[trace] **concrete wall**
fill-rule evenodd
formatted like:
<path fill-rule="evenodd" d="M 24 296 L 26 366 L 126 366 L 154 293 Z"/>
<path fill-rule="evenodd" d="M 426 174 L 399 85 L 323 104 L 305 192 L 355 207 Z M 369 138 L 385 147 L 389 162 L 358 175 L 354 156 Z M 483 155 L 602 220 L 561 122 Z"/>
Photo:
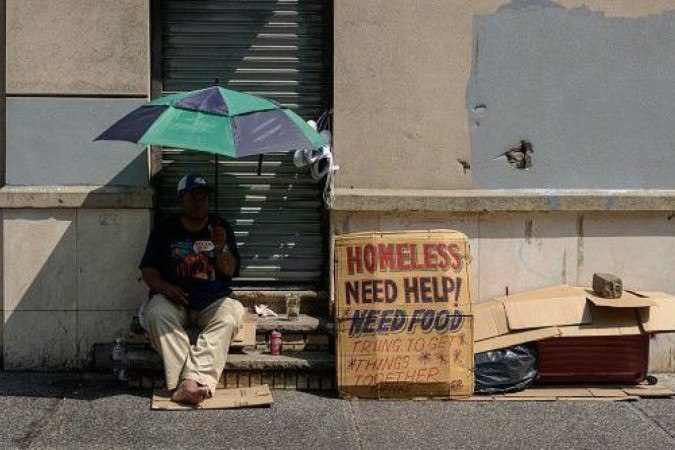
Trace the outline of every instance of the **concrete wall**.
<path fill-rule="evenodd" d="M 132 94 L 144 96 L 149 92 L 149 0 L 7 0 L 7 94 L 42 94 L 99 95 L 108 94 L 127 95 Z"/>
<path fill-rule="evenodd" d="M 507 292 L 515 293 L 563 283 L 586 286 L 591 284 L 593 272 L 609 272 L 620 276 L 627 288 L 675 293 L 675 220 L 670 212 L 621 212 L 480 213 L 452 214 L 444 213 L 400 213 L 334 212 L 332 216 L 336 234 L 376 230 L 455 229 L 469 236 L 472 254 L 471 279 L 471 296 L 476 304 Z M 675 371 L 675 356 L 671 353 L 675 342 L 674 334 L 659 334 L 651 342 L 650 371 Z"/>
<path fill-rule="evenodd" d="M 1 163 L 8 184 L 0 189 L 2 268 L 2 322 L 0 344 L 5 369 L 60 369 L 83 368 L 90 362 L 93 343 L 109 343 L 127 331 L 131 318 L 147 292 L 139 278 L 137 266 L 150 229 L 152 204 L 146 151 L 134 145 L 92 141 L 103 130 L 147 99 L 149 92 L 149 2 L 137 0 L 7 0 L 6 69 L 7 154 Z"/>
<path fill-rule="evenodd" d="M 147 291 L 140 280 L 137 266 L 145 245 L 150 223 L 150 211 L 142 209 L 48 209 L 12 209 L 4 211 L 2 243 L 5 261 L 3 294 L 5 300 L 3 309 L 4 329 L 4 363 L 6 369 L 65 369 L 86 367 L 91 358 L 92 344 L 113 341 L 115 337 L 126 336 L 131 319 Z"/>
<path fill-rule="evenodd" d="M 477 17 L 474 22 L 474 59 L 469 94 L 471 129 L 472 169 L 475 186 L 479 188 L 522 188 L 675 189 L 675 106 L 675 93 L 671 88 L 675 71 L 675 11 L 641 18 L 609 18 L 585 8 L 569 10 L 552 2 L 527 2 L 535 6 L 507 5 L 494 14 Z M 521 140 L 527 140 L 533 145 L 532 168 L 526 171 L 514 169 L 502 155 Z"/>
<path fill-rule="evenodd" d="M 671 10 L 675 10 L 675 1 L 549 0 L 432 0 L 421 2 L 413 0 L 336 0 L 335 5 L 335 121 L 334 138 L 336 158 L 341 167 L 335 185 L 348 188 L 449 189 L 474 187 L 511 187 L 664 188 L 673 187 L 673 164 L 668 158 L 672 149 L 672 117 L 675 111 L 667 86 L 672 80 L 672 47 L 675 37 Z M 517 172 L 502 159 L 492 160 L 523 138 L 534 141 L 534 169 Z M 458 159 L 473 165 L 466 173 Z M 563 89 L 552 89 L 557 76 Z M 569 11 L 584 6 L 589 10 Z M 472 63 L 477 65 L 471 79 Z"/>

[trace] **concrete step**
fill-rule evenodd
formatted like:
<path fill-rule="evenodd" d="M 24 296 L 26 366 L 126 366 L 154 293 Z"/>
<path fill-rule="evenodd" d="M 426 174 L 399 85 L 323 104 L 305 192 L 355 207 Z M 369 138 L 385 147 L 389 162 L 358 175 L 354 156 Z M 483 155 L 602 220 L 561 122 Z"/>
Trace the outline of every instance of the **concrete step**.
<path fill-rule="evenodd" d="M 261 290 L 248 290 L 236 289 L 232 296 L 252 311 L 254 306 L 264 304 L 277 313 L 281 313 L 286 311 L 285 298 L 289 291 Z M 298 295 L 301 301 L 301 312 L 311 315 L 318 316 L 329 316 L 330 305 L 327 291 L 290 291 Z"/>
<path fill-rule="evenodd" d="M 258 317 L 256 332 L 256 345 L 248 349 L 261 351 L 269 350 L 269 342 L 270 334 L 275 330 L 281 332 L 284 350 L 301 351 L 331 351 L 334 347 L 333 343 L 334 327 L 333 320 L 326 317 L 316 317 L 304 314 L 300 315 L 297 320 L 288 320 L 285 314 L 281 314 L 277 317 Z M 145 344 L 149 343 L 149 339 L 135 316 L 130 326 L 130 333 L 126 341 L 132 343 Z M 192 342 L 196 341 L 199 330 L 195 327 L 189 327 L 188 333 Z"/>
<path fill-rule="evenodd" d="M 320 390 L 332 390 L 335 386 L 334 378 L 335 374 L 335 358 L 333 354 L 326 352 L 288 352 L 279 356 L 274 356 L 259 352 L 248 352 L 240 354 L 232 353 L 228 355 L 225 369 L 218 386 L 227 388 L 238 387 L 248 387 L 263 384 L 269 384 L 272 389 Z M 161 358 L 151 349 L 135 349 L 127 352 L 129 380 L 129 385 L 133 387 L 163 387 L 164 382 Z"/>
<path fill-rule="evenodd" d="M 331 318 L 325 317 L 316 317 L 304 314 L 300 314 L 297 320 L 288 321 L 286 314 L 279 314 L 278 318 L 270 317 L 259 317 L 257 324 L 257 333 L 268 333 L 276 330 L 282 333 L 315 334 L 325 334 L 332 335 L 334 332 L 334 324 Z"/>
<path fill-rule="evenodd" d="M 334 332 L 334 324 L 331 318 L 325 317 L 318 317 L 302 314 L 295 320 L 288 320 L 286 314 L 279 314 L 278 317 L 259 317 L 256 329 L 257 333 L 266 334 L 276 330 L 282 333 L 313 334 L 325 334 L 332 335 Z M 145 334 L 145 330 L 141 326 L 137 316 L 134 316 L 130 327 L 131 334 Z"/>
<path fill-rule="evenodd" d="M 315 352 L 307 351 L 287 352 L 279 356 L 273 356 L 266 353 L 254 351 L 239 353 L 230 353 L 227 358 L 225 370 L 256 370 L 275 371 L 282 370 L 325 371 L 335 370 L 335 355 L 328 352 Z M 129 369 L 141 369 L 162 370 L 162 362 L 158 353 L 149 348 L 140 348 L 127 351 L 127 360 Z"/>

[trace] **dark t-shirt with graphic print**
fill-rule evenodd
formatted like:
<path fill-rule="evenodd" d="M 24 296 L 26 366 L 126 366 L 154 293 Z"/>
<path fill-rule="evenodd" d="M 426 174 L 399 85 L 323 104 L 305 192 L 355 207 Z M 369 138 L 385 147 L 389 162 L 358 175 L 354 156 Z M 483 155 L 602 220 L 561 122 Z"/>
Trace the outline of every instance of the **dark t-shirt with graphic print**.
<path fill-rule="evenodd" d="M 230 286 L 231 279 L 220 274 L 217 269 L 217 251 L 211 236 L 210 226 L 221 225 L 225 230 L 228 248 L 237 262 L 235 277 L 239 274 L 240 259 L 233 230 L 227 221 L 214 215 L 209 215 L 208 225 L 201 230 L 194 233 L 184 228 L 179 215 L 172 215 L 154 228 L 150 235 L 146 249 L 139 268 L 151 267 L 158 270 L 164 280 L 181 288 L 188 293 L 189 308 L 200 311 L 217 299 L 228 296 L 233 292 Z M 150 296 L 156 294 L 151 289 Z"/>

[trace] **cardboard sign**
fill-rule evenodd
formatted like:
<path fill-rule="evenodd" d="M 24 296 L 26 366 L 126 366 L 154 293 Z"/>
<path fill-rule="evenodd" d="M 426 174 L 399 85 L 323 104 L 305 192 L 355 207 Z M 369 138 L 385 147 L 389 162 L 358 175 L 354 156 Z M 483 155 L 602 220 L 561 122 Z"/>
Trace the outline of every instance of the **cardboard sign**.
<path fill-rule="evenodd" d="M 364 233 L 339 236 L 335 241 L 335 252 L 338 389 L 343 397 L 378 398 L 469 397 L 473 390 L 473 331 L 468 270 L 470 251 L 466 236 L 454 231 L 438 230 L 434 231 L 395 233 Z"/>

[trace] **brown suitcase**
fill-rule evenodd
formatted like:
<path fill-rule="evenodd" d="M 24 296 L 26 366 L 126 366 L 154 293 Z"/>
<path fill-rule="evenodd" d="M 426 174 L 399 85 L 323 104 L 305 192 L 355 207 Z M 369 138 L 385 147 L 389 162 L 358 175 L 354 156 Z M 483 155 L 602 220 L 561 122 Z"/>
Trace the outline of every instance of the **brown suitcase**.
<path fill-rule="evenodd" d="M 538 342 L 538 349 L 539 371 L 538 382 L 563 384 L 567 383 L 598 384 L 612 383 L 619 384 L 639 384 L 647 378 L 649 351 L 649 334 L 628 336 L 577 337 L 551 338 Z"/>

